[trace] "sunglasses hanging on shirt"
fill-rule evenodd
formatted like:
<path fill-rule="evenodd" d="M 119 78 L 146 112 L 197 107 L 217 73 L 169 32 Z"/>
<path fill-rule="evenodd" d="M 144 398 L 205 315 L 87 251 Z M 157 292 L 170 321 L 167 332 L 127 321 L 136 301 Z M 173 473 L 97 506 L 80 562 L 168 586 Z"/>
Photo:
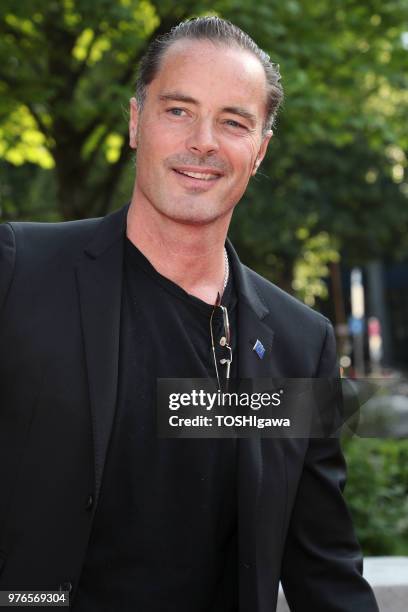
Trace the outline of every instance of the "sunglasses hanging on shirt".
<path fill-rule="evenodd" d="M 223 348 L 224 356 L 218 361 L 225 369 L 225 373 L 226 384 L 227 388 L 230 375 L 232 359 L 231 334 L 227 308 L 221 304 L 221 297 L 218 292 L 217 298 L 212 311 L 210 319 L 210 328 L 212 352 L 213 356 L 215 369 L 219 390 L 221 390 L 220 374 L 217 362 L 217 358 L 215 346 L 213 326 L 213 317 L 218 308 L 221 309 L 223 322 L 223 334 L 219 342 L 220 346 Z"/>

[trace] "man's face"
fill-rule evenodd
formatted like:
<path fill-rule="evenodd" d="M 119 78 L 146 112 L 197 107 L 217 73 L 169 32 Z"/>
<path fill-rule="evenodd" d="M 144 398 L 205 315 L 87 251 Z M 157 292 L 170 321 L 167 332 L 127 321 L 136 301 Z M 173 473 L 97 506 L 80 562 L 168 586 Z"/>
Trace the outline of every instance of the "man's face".
<path fill-rule="evenodd" d="M 258 59 L 248 52 L 234 47 L 215 45 L 208 41 L 181 40 L 173 44 L 166 53 L 156 77 L 147 88 L 145 103 L 141 112 L 137 107 L 135 99 L 131 99 L 130 146 L 137 149 L 137 164 L 135 197 L 165 216 L 183 223 L 192 224 L 209 223 L 231 213 L 246 189 L 249 179 L 255 172 L 264 155 L 272 133 L 262 136 L 266 105 L 266 80 L 263 68 Z"/>

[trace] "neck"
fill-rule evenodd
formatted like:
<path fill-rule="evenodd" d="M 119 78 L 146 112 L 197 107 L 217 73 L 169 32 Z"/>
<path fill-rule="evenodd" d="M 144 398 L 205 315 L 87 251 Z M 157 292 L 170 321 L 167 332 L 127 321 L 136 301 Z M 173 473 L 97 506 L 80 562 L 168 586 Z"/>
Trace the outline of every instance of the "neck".
<path fill-rule="evenodd" d="M 226 271 L 225 266 L 224 245 L 229 224 L 232 213 L 207 224 L 193 225 L 181 223 L 163 215 L 151 207 L 147 209 L 139 202 L 132 200 L 127 217 L 127 237 L 145 256 L 159 273 L 177 284 L 190 294 L 210 304 L 214 304 L 218 293 L 222 295 Z"/>

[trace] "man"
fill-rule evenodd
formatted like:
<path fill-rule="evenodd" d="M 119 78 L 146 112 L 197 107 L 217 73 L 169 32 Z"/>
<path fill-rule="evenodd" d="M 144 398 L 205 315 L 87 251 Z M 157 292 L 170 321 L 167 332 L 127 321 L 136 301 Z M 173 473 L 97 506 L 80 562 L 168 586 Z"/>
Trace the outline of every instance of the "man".
<path fill-rule="evenodd" d="M 135 99 L 130 100 L 130 146 L 137 150 L 137 171 L 131 205 L 102 219 L 49 225 L 16 223 L 0 226 L 1 385 L 0 473 L 1 477 L 0 536 L 0 588 L 69 589 L 74 610 L 83 611 L 201 612 L 274 611 L 280 579 L 292 611 L 377 611 L 372 591 L 361 575 L 361 555 L 342 495 L 345 470 L 338 439 L 159 439 L 155 423 L 155 387 L 157 377 L 226 377 L 227 366 L 235 377 L 329 377 L 337 374 L 333 333 L 329 322 L 241 264 L 226 236 L 233 210 L 265 155 L 282 92 L 276 68 L 248 36 L 228 22 L 211 16 L 182 23 L 165 37 L 153 43 L 142 61 Z M 221 362 L 220 354 L 227 341 L 219 312 L 220 296 L 230 318 L 232 363 Z"/>

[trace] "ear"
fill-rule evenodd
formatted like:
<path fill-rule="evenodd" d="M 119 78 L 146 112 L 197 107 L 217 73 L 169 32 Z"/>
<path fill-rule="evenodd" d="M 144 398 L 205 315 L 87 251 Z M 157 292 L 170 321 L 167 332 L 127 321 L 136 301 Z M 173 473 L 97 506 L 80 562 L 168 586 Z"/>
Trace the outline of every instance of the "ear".
<path fill-rule="evenodd" d="M 133 96 L 130 100 L 130 108 L 129 131 L 129 146 L 133 149 L 137 149 L 137 131 L 139 115 L 139 109 L 136 100 Z"/>
<path fill-rule="evenodd" d="M 273 131 L 268 129 L 268 132 L 263 136 L 261 144 L 256 158 L 254 164 L 251 176 L 255 175 L 261 163 L 265 156 L 269 142 L 273 135 Z"/>

